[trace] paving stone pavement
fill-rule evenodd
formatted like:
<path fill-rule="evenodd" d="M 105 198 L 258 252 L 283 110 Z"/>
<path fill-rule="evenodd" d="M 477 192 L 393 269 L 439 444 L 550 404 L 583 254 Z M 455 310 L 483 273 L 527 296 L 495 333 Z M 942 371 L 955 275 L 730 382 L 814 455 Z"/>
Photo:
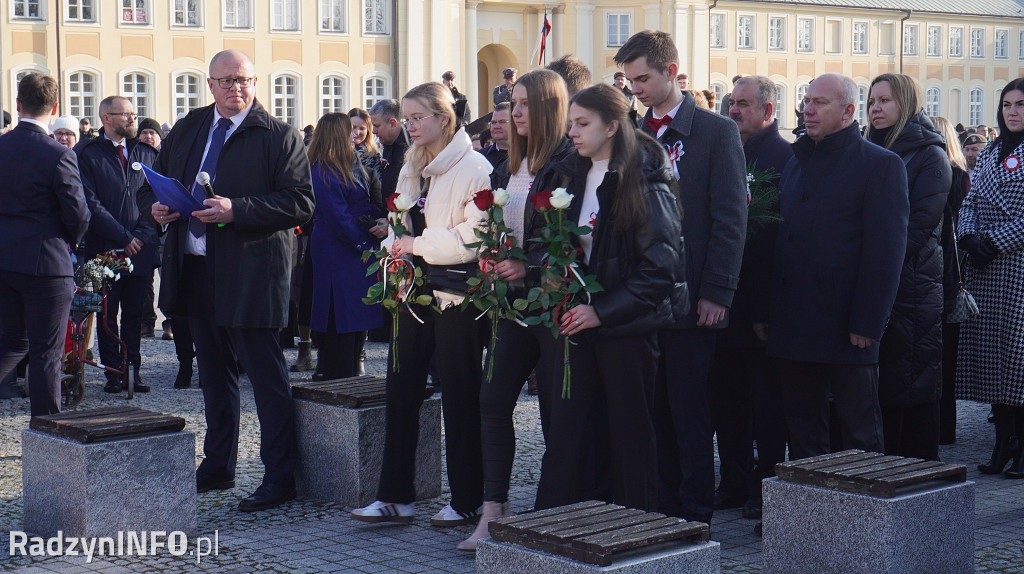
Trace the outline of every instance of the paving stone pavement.
<path fill-rule="evenodd" d="M 234 510 L 238 501 L 256 488 L 263 474 L 258 455 L 259 429 L 250 388 L 245 384 L 242 391 L 242 415 L 237 487 L 229 491 L 213 491 L 199 496 L 199 535 L 218 540 L 218 554 L 198 561 L 192 556 L 173 557 L 165 550 L 147 556 L 101 556 L 88 563 L 85 557 L 10 557 L 8 532 L 22 529 L 21 466 L 21 431 L 28 427 L 28 399 L 0 400 L 0 570 L 27 573 L 101 573 L 109 574 L 214 572 L 228 574 L 300 574 L 347 572 L 474 572 L 473 554 L 455 551 L 454 546 L 472 531 L 470 526 L 442 529 L 429 527 L 429 517 L 447 502 L 447 482 L 439 499 L 419 503 L 413 525 L 369 525 L 351 520 L 345 507 L 304 498 L 269 511 L 247 514 Z M 1024 573 L 1024 482 L 978 474 L 975 465 L 988 457 L 993 436 L 992 425 L 986 422 L 987 406 L 963 402 L 959 406 L 958 442 L 941 448 L 942 460 L 968 465 L 969 479 L 977 482 L 976 572 Z M 197 432 L 197 463 L 202 457 L 201 446 L 205 428 L 200 389 L 174 390 L 173 383 L 177 367 L 172 342 L 149 337 L 143 341 L 143 375 L 154 391 L 136 395 L 132 405 L 185 417 L 188 428 Z M 543 447 L 536 398 L 522 394 L 516 411 L 517 455 L 510 495 L 513 511 L 527 511 L 532 505 Z M 711 526 L 713 540 L 721 542 L 723 573 L 759 572 L 761 540 L 753 534 L 754 521 L 741 518 L 739 509 L 717 512 Z M 83 409 L 125 404 L 125 395 L 108 395 L 102 391 L 102 373 L 90 367 Z M 367 372 L 383 373 L 386 345 L 369 343 Z M 286 351 L 289 361 L 294 360 L 295 350 Z"/>

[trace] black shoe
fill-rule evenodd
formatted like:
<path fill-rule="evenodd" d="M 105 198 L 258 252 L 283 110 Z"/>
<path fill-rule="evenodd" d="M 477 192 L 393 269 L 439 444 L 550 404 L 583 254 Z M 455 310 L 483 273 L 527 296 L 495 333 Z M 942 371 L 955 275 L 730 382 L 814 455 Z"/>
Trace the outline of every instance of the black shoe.
<path fill-rule="evenodd" d="M 120 393 L 123 389 L 122 384 L 119 379 L 113 378 L 108 378 L 106 383 L 104 387 L 104 391 L 108 393 Z"/>
<path fill-rule="evenodd" d="M 162 323 L 162 340 L 174 341 L 173 329 L 172 324 L 170 320 L 164 320 Z"/>
<path fill-rule="evenodd" d="M 140 332 L 140 336 L 143 338 L 149 338 L 154 337 L 155 333 L 155 328 L 152 326 L 143 326 Z"/>
<path fill-rule="evenodd" d="M 760 520 L 762 517 L 762 504 L 760 500 L 754 500 L 753 498 L 749 498 L 743 507 L 742 514 L 743 518 Z"/>
<path fill-rule="evenodd" d="M 193 373 L 190 363 L 187 367 L 183 364 L 179 366 L 179 369 L 175 380 L 174 387 L 176 389 L 185 389 L 190 387 Z"/>
<path fill-rule="evenodd" d="M 212 490 L 227 490 L 235 487 L 235 480 L 232 478 L 222 479 L 214 478 L 208 475 L 197 473 L 196 475 L 197 487 L 197 493 L 203 493 Z"/>
<path fill-rule="evenodd" d="M 535 373 L 531 373 L 527 380 L 527 394 L 535 397 L 538 393 L 537 379 Z"/>
<path fill-rule="evenodd" d="M 242 512 L 251 512 L 269 509 L 276 507 L 296 497 L 296 491 L 294 483 L 282 485 L 269 485 L 264 483 L 250 496 L 240 501 L 238 505 L 238 510 Z"/>
<path fill-rule="evenodd" d="M 747 495 L 742 493 L 731 493 L 719 491 L 716 491 L 714 498 L 713 506 L 714 510 L 724 510 L 742 507 L 745 503 L 747 499 Z"/>
<path fill-rule="evenodd" d="M 140 376 L 139 371 L 139 367 L 134 367 L 133 373 L 134 379 L 134 392 L 145 393 L 150 392 L 150 387 L 144 383 Z"/>

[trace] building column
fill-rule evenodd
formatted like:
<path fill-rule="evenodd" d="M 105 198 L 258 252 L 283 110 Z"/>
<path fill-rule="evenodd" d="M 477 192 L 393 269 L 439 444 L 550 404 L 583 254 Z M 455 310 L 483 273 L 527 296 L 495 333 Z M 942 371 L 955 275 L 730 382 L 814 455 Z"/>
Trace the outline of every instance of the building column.
<path fill-rule="evenodd" d="M 710 53 L 708 45 L 709 27 L 710 23 L 708 6 L 702 4 L 696 4 L 692 6 L 693 14 L 689 29 L 686 33 L 689 40 L 690 59 L 688 65 L 690 69 L 688 73 L 691 88 L 699 90 L 710 87 Z"/>
<path fill-rule="evenodd" d="M 679 73 L 686 73 L 693 79 L 693 73 L 691 60 L 690 39 L 690 31 L 689 29 L 691 20 L 689 16 L 689 5 L 683 2 L 677 1 L 673 3 L 671 10 L 671 20 L 669 28 L 677 46 L 679 54 Z"/>
<path fill-rule="evenodd" d="M 662 30 L 661 17 L 661 3 L 655 3 L 653 4 L 644 4 L 643 7 L 645 20 L 644 25 L 641 29 Z"/>
<path fill-rule="evenodd" d="M 478 68 L 477 64 L 478 40 L 477 8 L 482 0 L 466 0 L 465 7 L 465 37 L 464 58 L 464 80 L 458 84 L 463 86 L 463 92 L 467 98 L 467 102 L 475 117 L 484 116 L 485 110 L 478 104 Z"/>
<path fill-rule="evenodd" d="M 565 42 L 567 35 L 565 12 L 565 8 L 563 4 L 559 4 L 552 8 L 552 31 L 551 36 L 553 39 L 552 52 L 553 60 L 566 54 Z"/>
<path fill-rule="evenodd" d="M 577 23 L 576 27 L 577 39 L 577 56 L 589 69 L 594 70 L 594 11 L 595 9 L 593 5 L 576 4 L 577 16 Z"/>

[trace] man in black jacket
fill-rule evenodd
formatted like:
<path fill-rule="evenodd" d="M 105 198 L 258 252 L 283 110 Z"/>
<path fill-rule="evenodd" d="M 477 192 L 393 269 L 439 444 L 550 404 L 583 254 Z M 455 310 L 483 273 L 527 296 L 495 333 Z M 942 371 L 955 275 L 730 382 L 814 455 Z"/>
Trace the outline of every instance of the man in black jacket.
<path fill-rule="evenodd" d="M 773 476 L 775 463 L 784 462 L 786 439 L 777 363 L 765 356 L 765 346 L 772 257 L 778 223 L 766 224 L 750 223 L 756 230 L 748 234 L 743 256 L 739 282 L 733 301 L 729 325 L 719 333 L 711 375 L 712 416 L 717 436 L 721 480 L 715 496 L 715 509 L 724 509 L 744 505 L 743 515 L 747 518 L 759 518 L 761 506 L 761 480 Z M 732 94 L 730 116 L 739 129 L 749 174 L 771 173 L 763 185 L 776 188 L 787 163 L 793 154 L 790 144 L 779 135 L 777 122 L 774 118 L 777 94 L 776 85 L 764 76 L 749 76 L 738 80 Z M 757 439 L 759 458 L 755 469 L 752 442 Z M 772 214 L 778 213 L 777 203 L 767 207 Z"/>
<path fill-rule="evenodd" d="M 369 111 L 374 132 L 382 142 L 382 170 L 381 179 L 382 197 L 386 199 L 395 192 L 399 174 L 404 163 L 404 156 L 410 144 L 409 136 L 400 122 L 400 105 L 398 101 L 393 99 L 378 101 Z"/>
<path fill-rule="evenodd" d="M 156 261 L 159 243 L 158 234 L 148 214 L 140 209 L 137 201 L 139 188 L 146 182 L 141 165 L 151 166 L 156 162 L 157 150 L 135 139 L 136 132 L 134 108 L 130 99 L 111 95 L 100 102 L 99 109 L 102 127 L 96 138 L 82 143 L 77 148 L 80 174 L 92 217 L 85 241 L 86 258 L 121 249 L 132 261 L 133 271 L 121 273 L 120 279 L 113 282 L 107 293 L 107 314 L 103 318 L 113 334 L 120 334 L 134 378 L 134 391 L 148 392 L 149 388 L 140 377 L 141 358 L 140 339 L 146 293 L 152 283 L 152 270 Z M 118 343 L 105 329 L 100 328 L 97 333 L 102 364 L 118 369 L 124 368 Z M 122 391 L 122 382 L 119 376 L 108 372 L 105 392 L 116 393 Z M 120 310 L 120 328 L 117 322 Z"/>
<path fill-rule="evenodd" d="M 210 62 L 208 82 L 215 104 L 195 110 L 178 122 L 163 143 L 155 170 L 186 184 L 194 197 L 204 197 L 203 190 L 193 185 L 200 170 L 209 173 L 215 196 L 201 201 L 205 208 L 189 213 L 176 213 L 157 201 L 150 210 L 158 224 L 168 226 L 164 247 L 160 307 L 170 313 L 187 317 L 195 341 L 208 429 L 204 445 L 205 458 L 196 472 L 197 492 L 234 488 L 240 418 L 238 363 L 245 369 L 252 386 L 261 427 L 261 456 L 266 471 L 260 488 L 239 503 L 238 510 L 248 512 L 275 507 L 295 497 L 295 426 L 288 373 L 277 332 L 288 323 L 289 278 L 294 250 L 293 228 L 311 219 L 314 204 L 309 165 L 300 131 L 272 117 L 255 99 L 256 72 L 250 58 L 237 49 L 218 52 Z"/>

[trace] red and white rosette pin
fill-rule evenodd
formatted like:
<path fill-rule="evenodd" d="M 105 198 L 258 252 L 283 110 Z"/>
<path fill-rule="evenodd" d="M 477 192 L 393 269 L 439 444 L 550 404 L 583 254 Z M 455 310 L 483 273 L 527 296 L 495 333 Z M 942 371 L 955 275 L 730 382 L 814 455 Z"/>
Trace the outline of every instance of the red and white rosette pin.
<path fill-rule="evenodd" d="M 1021 159 L 1015 155 L 1010 155 L 1004 160 L 1003 164 L 1005 169 L 1009 171 L 1014 171 L 1021 167 Z"/>

